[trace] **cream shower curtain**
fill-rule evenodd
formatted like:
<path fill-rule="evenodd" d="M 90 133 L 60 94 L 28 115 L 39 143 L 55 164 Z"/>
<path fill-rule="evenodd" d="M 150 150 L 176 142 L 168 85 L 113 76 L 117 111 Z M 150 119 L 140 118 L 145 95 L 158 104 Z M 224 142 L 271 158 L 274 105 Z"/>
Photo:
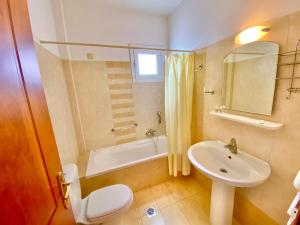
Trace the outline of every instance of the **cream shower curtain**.
<path fill-rule="evenodd" d="M 165 97 L 166 129 L 168 140 L 168 151 L 169 171 L 170 175 L 177 176 L 178 171 L 182 171 L 182 175 L 189 175 L 191 166 L 187 155 L 187 151 L 191 144 L 191 131 L 192 109 L 193 88 L 194 80 L 194 55 L 171 55 L 173 54 L 167 56 L 166 62 L 165 85 Z"/>

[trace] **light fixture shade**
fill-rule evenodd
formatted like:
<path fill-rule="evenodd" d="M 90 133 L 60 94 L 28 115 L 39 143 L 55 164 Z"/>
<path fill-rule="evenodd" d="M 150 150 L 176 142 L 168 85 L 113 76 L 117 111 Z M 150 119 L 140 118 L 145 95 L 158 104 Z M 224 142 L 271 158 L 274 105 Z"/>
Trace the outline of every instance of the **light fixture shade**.
<path fill-rule="evenodd" d="M 271 29 L 267 26 L 255 26 L 246 29 L 239 33 L 235 38 L 235 42 L 238 44 L 245 44 L 253 42 L 258 40 L 268 33 L 270 30 Z"/>

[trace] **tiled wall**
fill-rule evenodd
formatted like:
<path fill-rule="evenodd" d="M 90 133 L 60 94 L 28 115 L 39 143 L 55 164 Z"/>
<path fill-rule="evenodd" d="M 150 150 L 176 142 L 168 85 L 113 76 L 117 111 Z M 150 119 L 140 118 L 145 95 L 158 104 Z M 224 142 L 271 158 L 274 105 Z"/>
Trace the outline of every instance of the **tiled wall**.
<path fill-rule="evenodd" d="M 74 127 L 73 118 L 69 101 L 69 96 L 67 90 L 67 86 L 65 81 L 64 76 L 63 66 L 61 60 L 56 56 L 43 47 L 38 44 L 35 45 L 39 63 L 41 76 L 42 78 L 44 88 L 52 125 L 60 157 L 62 164 L 71 163 L 76 163 L 79 153 L 79 148 Z"/>
<path fill-rule="evenodd" d="M 160 135 L 164 133 L 164 126 L 158 124 L 157 115 L 158 111 L 164 112 L 164 82 L 154 83 L 133 83 L 130 62 L 124 61 L 69 61 L 63 60 L 67 84 L 70 94 L 74 117 L 79 125 L 76 129 L 78 133 L 82 132 L 80 138 L 84 143 L 83 152 L 104 147 L 128 142 L 143 138 L 146 138 L 145 133 L 147 129 L 152 128 L 157 129 Z M 134 126 L 135 122 L 139 125 Z M 116 130 L 113 133 L 112 129 Z"/>
<path fill-rule="evenodd" d="M 290 80 L 281 80 L 277 81 L 275 95 L 274 108 L 272 116 L 261 116 L 248 114 L 250 116 L 283 123 L 284 127 L 277 131 L 270 131 L 216 118 L 208 114 L 217 106 L 221 106 L 221 95 L 223 75 L 223 59 L 233 48 L 237 47 L 234 43 L 234 37 L 225 40 L 210 46 L 206 48 L 205 79 L 205 86 L 206 88 L 215 90 L 215 95 L 204 95 L 204 140 L 220 140 L 227 142 L 234 136 L 237 140 L 239 148 L 255 156 L 265 160 L 271 165 L 272 173 L 270 177 L 264 184 L 251 188 L 244 188 L 238 189 L 238 193 L 251 202 L 257 207 L 277 221 L 280 224 L 286 224 L 288 217 L 286 212 L 296 192 L 293 186 L 293 179 L 300 167 L 300 94 L 293 94 L 290 100 L 286 100 L 287 92 L 286 90 L 289 86 Z M 261 24 L 271 26 L 271 31 L 262 40 L 278 42 L 280 46 L 280 52 L 292 51 L 300 37 L 300 12 L 294 14 L 270 21 Z M 278 76 L 289 77 L 291 74 L 292 67 L 287 66 L 279 68 Z M 280 57 L 281 62 L 291 60 L 291 58 L 284 59 Z M 300 65 L 296 70 L 296 74 L 300 75 Z M 294 84 L 300 88 L 300 83 L 298 79 Z"/>
<path fill-rule="evenodd" d="M 196 143 L 202 140 L 203 138 L 203 120 L 204 96 L 203 92 L 205 79 L 205 60 L 206 56 L 205 52 L 200 52 L 196 54 L 195 55 L 195 67 L 194 71 L 195 71 L 193 100 L 192 122 L 192 143 Z"/>

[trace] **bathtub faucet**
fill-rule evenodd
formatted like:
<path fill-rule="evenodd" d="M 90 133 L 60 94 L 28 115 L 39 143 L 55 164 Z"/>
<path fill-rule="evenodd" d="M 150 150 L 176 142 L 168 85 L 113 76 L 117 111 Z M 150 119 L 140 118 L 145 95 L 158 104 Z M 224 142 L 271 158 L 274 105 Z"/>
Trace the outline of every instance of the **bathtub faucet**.
<path fill-rule="evenodd" d="M 152 130 L 151 128 L 147 130 L 145 134 L 147 137 L 154 137 L 157 131 L 153 129 Z"/>

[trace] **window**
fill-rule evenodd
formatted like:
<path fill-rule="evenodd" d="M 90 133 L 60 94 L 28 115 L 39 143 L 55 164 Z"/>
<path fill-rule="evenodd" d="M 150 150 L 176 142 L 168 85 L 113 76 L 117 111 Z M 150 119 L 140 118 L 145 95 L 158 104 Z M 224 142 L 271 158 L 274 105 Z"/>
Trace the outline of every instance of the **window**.
<path fill-rule="evenodd" d="M 162 53 L 158 51 L 144 50 L 135 50 L 133 56 L 133 61 L 134 81 L 137 82 L 159 82 L 163 81 L 163 57 Z"/>

